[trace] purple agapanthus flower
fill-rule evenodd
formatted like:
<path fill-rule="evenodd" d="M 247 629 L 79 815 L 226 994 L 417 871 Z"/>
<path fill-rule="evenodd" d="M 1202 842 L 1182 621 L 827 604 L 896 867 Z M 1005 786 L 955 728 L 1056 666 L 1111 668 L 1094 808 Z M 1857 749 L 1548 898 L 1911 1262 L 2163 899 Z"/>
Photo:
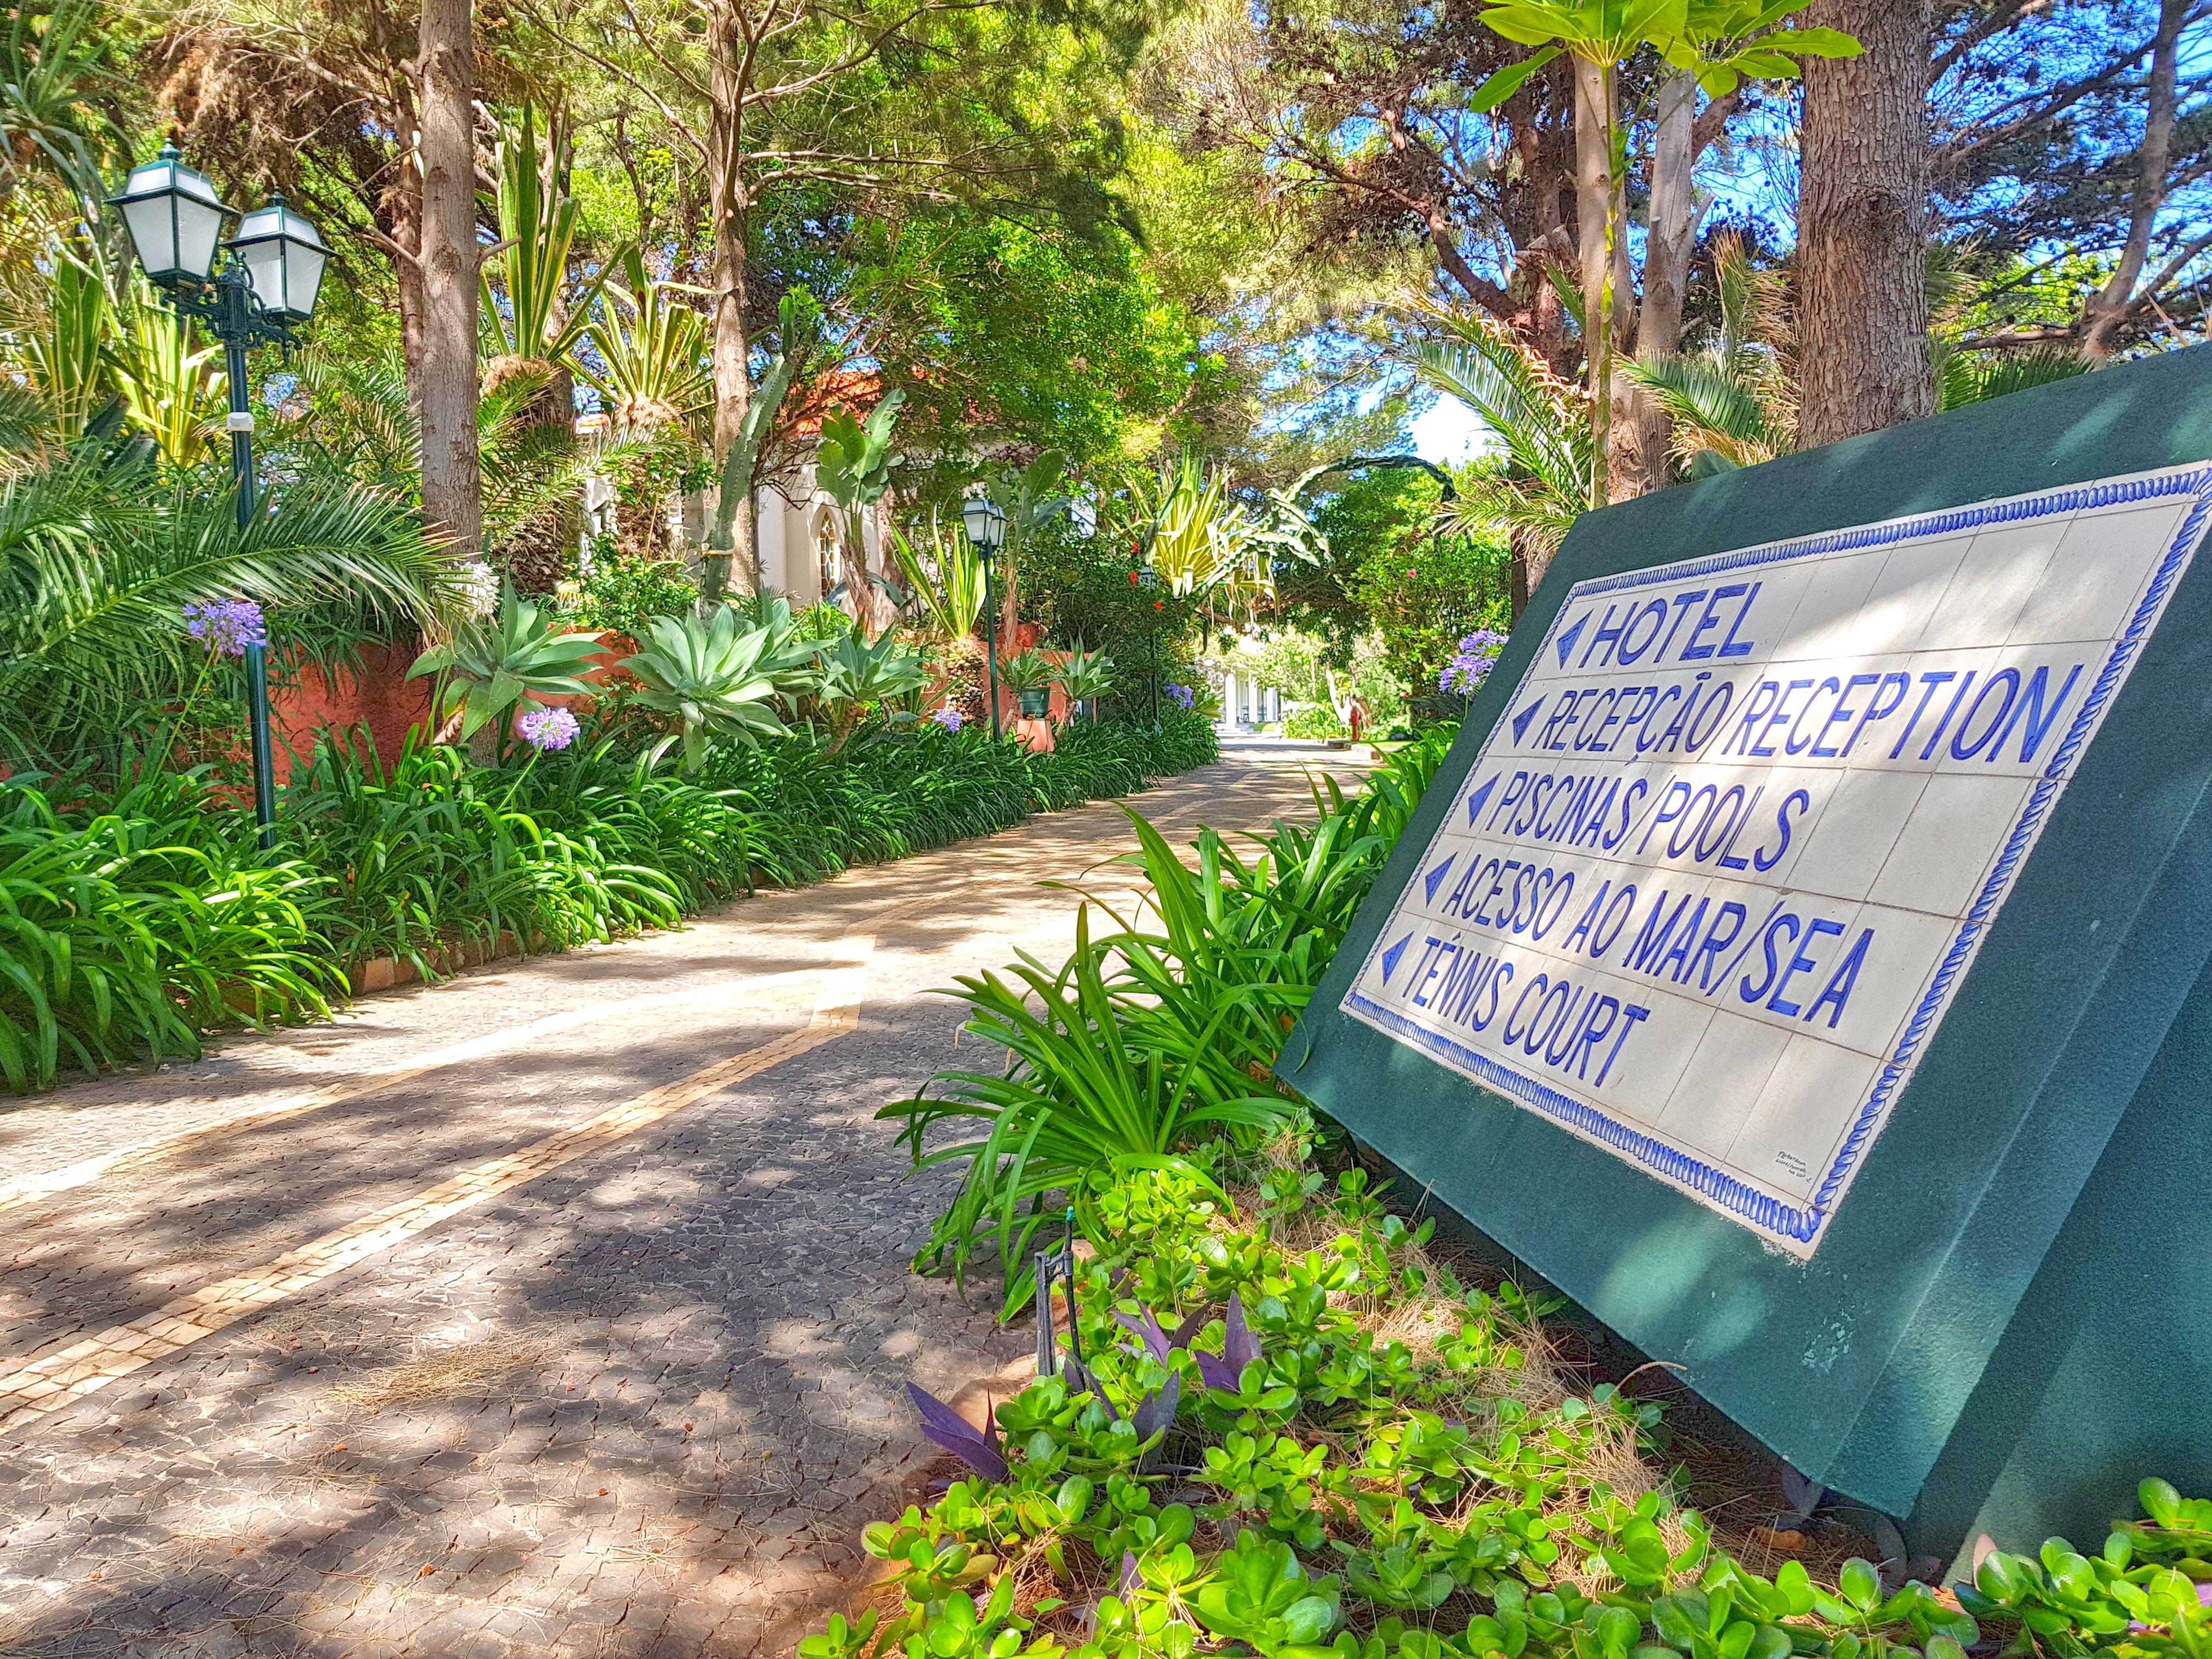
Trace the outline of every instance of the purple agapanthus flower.
<path fill-rule="evenodd" d="M 945 727 L 948 732 L 957 733 L 962 728 L 963 719 L 959 710 L 955 705 L 946 704 L 933 711 L 930 718 Z"/>
<path fill-rule="evenodd" d="M 1179 684 L 1170 684 L 1164 688 L 1166 696 L 1179 707 L 1186 710 L 1191 709 L 1194 706 L 1195 694 L 1191 687 Z"/>
<path fill-rule="evenodd" d="M 538 707 L 522 715 L 516 726 L 520 736 L 538 750 L 562 750 L 570 745 L 579 734 L 580 726 L 574 715 L 566 708 L 553 707 Z"/>
<path fill-rule="evenodd" d="M 1439 690 L 1471 696 L 1484 684 L 1507 641 L 1507 635 L 1490 629 L 1478 629 L 1460 640 L 1454 657 L 1439 675 Z"/>
<path fill-rule="evenodd" d="M 221 654 L 242 656 L 249 646 L 265 646 L 268 638 L 262 607 L 251 599 L 242 599 L 216 602 L 187 604 L 182 612 L 190 635 Z"/>

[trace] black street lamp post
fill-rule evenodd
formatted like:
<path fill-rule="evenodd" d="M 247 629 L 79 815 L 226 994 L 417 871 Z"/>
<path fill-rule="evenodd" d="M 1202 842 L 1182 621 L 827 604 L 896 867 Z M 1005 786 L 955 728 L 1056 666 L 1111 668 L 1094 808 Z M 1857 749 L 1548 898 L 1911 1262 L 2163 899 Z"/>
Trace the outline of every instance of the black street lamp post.
<path fill-rule="evenodd" d="M 292 330 L 309 319 L 329 254 L 317 230 L 278 197 L 241 216 L 236 237 L 220 243 L 222 224 L 232 215 L 206 176 L 185 165 L 173 144 L 165 144 L 154 161 L 136 168 L 110 203 L 122 216 L 141 267 L 182 319 L 194 318 L 225 348 L 236 524 L 243 532 L 254 520 L 256 486 L 252 444 L 254 422 L 247 400 L 246 350 L 254 346 L 276 343 L 289 353 L 295 343 Z M 275 845 L 274 788 L 264 643 L 245 646 L 257 814 L 263 848 Z M 218 245 L 228 257 L 217 266 Z"/>
<path fill-rule="evenodd" d="M 1005 536 L 1006 515 L 990 496 L 980 493 L 968 496 L 963 503 L 963 523 L 969 539 L 976 550 L 983 568 L 986 623 L 986 656 L 990 720 L 994 743 L 1002 738 L 995 661 L 997 651 L 994 563 Z"/>

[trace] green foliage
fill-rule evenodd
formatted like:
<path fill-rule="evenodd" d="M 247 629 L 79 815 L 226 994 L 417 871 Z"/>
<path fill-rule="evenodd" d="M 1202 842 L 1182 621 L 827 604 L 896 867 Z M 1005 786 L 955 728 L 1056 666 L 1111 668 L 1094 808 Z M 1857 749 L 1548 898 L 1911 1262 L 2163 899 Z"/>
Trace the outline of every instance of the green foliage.
<path fill-rule="evenodd" d="M 1494 524 L 1546 548 L 1556 548 L 1576 518 L 1589 507 L 1596 450 L 1576 390 L 1555 376 L 1543 360 L 1491 319 L 1437 314 L 1455 337 L 1423 343 L 1413 349 L 1413 362 L 1424 380 L 1465 404 L 1482 418 L 1504 447 L 1505 465 L 1465 497 L 1455 521 L 1458 528 L 1478 531 Z"/>
<path fill-rule="evenodd" d="M 520 128 L 503 131 L 495 150 L 499 249 L 481 270 L 479 318 L 492 354 L 556 363 L 568 356 L 592 315 L 592 301 L 617 268 L 617 262 L 603 263 L 599 274 L 573 295 L 564 292 L 578 230 L 578 206 L 557 167 L 548 170 L 540 152 L 535 107 L 525 106 Z M 495 277 L 504 291 L 505 308 L 494 285 Z"/>
<path fill-rule="evenodd" d="M 1085 651 L 1079 643 L 1061 663 L 1053 665 L 1052 677 L 1073 702 L 1090 702 L 1112 691 L 1116 684 L 1115 665 L 1104 650 Z"/>
<path fill-rule="evenodd" d="M 816 698 L 830 724 L 832 749 L 842 748 L 869 708 L 920 693 L 930 678 L 919 655 L 889 630 L 870 644 L 854 630 L 842 633 L 817 648 Z M 901 711 L 894 719 L 912 720 L 912 711 Z"/>
<path fill-rule="evenodd" d="M 1494 532 L 1480 535 L 1438 534 L 1372 556 L 1354 575 L 1351 591 L 1372 619 L 1388 670 L 1418 695 L 1435 690 L 1442 668 L 1454 658 L 1459 639 L 1480 629 L 1506 631 L 1510 626 L 1510 550 Z"/>
<path fill-rule="evenodd" d="M 578 374 L 597 391 L 611 421 L 620 428 L 647 429 L 684 420 L 711 398 L 705 325 L 698 312 L 672 300 L 665 284 L 649 280 L 637 249 L 625 247 L 617 263 L 624 282 L 605 287 L 606 307 L 584 331 L 592 354 L 572 357 Z"/>
<path fill-rule="evenodd" d="M 638 652 L 623 659 L 620 666 L 641 682 L 636 704 L 679 721 L 686 769 L 696 769 L 704 759 L 708 738 L 734 738 L 748 744 L 787 731 L 771 703 L 804 683 L 804 672 L 792 647 L 788 608 L 776 600 L 781 613 L 759 624 L 744 624 L 736 608 L 724 605 L 708 620 L 693 616 L 653 618 Z"/>
<path fill-rule="evenodd" d="M 252 854 L 250 832 L 193 781 L 154 774 L 101 811 L 64 815 L 37 789 L 0 783 L 0 1078 L 14 1093 L 52 1086 L 64 1066 L 88 1072 L 142 1058 L 198 1055 L 198 1030 L 239 1017 L 253 1020 L 327 1014 L 329 995 L 339 985 L 318 929 L 319 882 L 312 868 L 295 860 L 263 860 Z"/>
<path fill-rule="evenodd" d="M 1107 724 L 1072 732 L 1047 757 L 940 727 L 869 726 L 835 755 L 796 737 L 714 750 L 691 777 L 624 744 L 617 728 L 519 768 L 473 766 L 460 750 L 414 741 L 386 764 L 362 733 L 327 737 L 279 794 L 277 851 L 261 854 L 251 816 L 204 774 L 149 773 L 112 799 L 64 809 L 25 781 L 0 783 L 0 1080 L 15 1092 L 51 1086 L 61 1073 L 197 1053 L 201 1032 L 229 1024 L 323 1017 L 344 987 L 343 966 L 394 956 L 430 979 L 507 936 L 525 950 L 560 950 L 661 926 L 763 882 L 793 884 L 1019 823 L 1030 813 L 1143 788 L 1146 780 L 1212 759 L 1211 730 L 1173 721 L 1162 733 Z"/>
<path fill-rule="evenodd" d="M 1185 1155 L 1224 1125 L 1250 1136 L 1280 1127 L 1292 1106 L 1267 1072 L 1374 878 L 1435 762 L 1427 750 L 1396 761 L 1351 805 L 1332 787 L 1315 826 L 1279 823 L 1243 857 L 1216 830 L 1202 833 L 1191 869 L 1150 823 L 1132 812 L 1150 894 L 1146 914 L 1127 917 L 1094 899 L 1079 914 L 1077 949 L 1057 970 L 1025 955 L 1008 981 L 993 973 L 957 981 L 970 1031 L 1007 1052 L 1006 1071 L 943 1073 L 915 1097 L 886 1106 L 879 1115 L 901 1121 L 917 1166 L 966 1165 L 962 1188 L 917 1261 L 964 1272 L 978 1249 L 988 1249 L 1006 1273 L 1008 1309 L 1026 1295 L 1028 1241 L 1054 1210 L 1048 1194 L 1085 1206 L 1102 1183 L 1137 1167 L 1179 1167 L 1206 1179 Z M 932 1146 L 933 1128 L 974 1119 L 982 1138 Z M 1093 933 L 1093 910 L 1113 924 Z"/>
<path fill-rule="evenodd" d="M 1304 739 L 1334 739 L 1351 737 L 1350 728 L 1328 704 L 1322 703 L 1297 709 L 1286 715 L 1283 722 L 1283 735 L 1288 738 Z"/>
<path fill-rule="evenodd" d="M 699 594 L 680 560 L 653 558 L 623 554 L 609 537 L 600 542 L 579 584 L 580 598 L 572 619 L 580 628 L 641 638 L 654 618 L 684 617 L 696 610 Z"/>
<path fill-rule="evenodd" d="M 448 640 L 423 650 L 408 676 L 440 675 L 434 714 L 441 720 L 460 714 L 459 736 L 465 742 L 488 722 L 503 720 L 526 700 L 541 702 L 556 696 L 588 695 L 593 688 L 579 675 L 601 647 L 598 635 L 566 629 L 557 613 L 537 602 L 520 599 L 510 583 L 502 582 L 498 608 L 492 617 L 465 622 Z"/>
<path fill-rule="evenodd" d="M 974 634 L 982 612 L 985 594 L 982 562 L 961 529 L 947 532 L 933 512 L 925 530 L 917 526 L 917 533 L 927 538 L 921 547 L 896 526 L 890 530 L 892 554 L 909 590 L 931 628 L 945 641 L 961 641 Z"/>
<path fill-rule="evenodd" d="M 1050 685 L 1055 678 L 1055 666 L 1046 659 L 1039 650 L 1031 647 L 1010 659 L 1003 659 L 998 665 L 998 676 L 1000 684 L 1013 692 L 1042 690 Z"/>
<path fill-rule="evenodd" d="M 250 597 L 265 606 L 278 653 L 325 628 L 344 637 L 403 635 L 459 609 L 459 572 L 426 540 L 417 519 L 390 497 L 331 479 L 310 479 L 272 493 L 268 510 L 241 532 L 229 495 L 191 477 L 166 477 L 149 461 L 128 454 L 111 460 L 91 441 L 31 459 L 0 482 L 0 757 L 15 767 L 70 764 L 96 757 L 112 765 L 115 749 L 161 726 L 198 683 L 207 659 L 180 620 L 184 606 Z"/>

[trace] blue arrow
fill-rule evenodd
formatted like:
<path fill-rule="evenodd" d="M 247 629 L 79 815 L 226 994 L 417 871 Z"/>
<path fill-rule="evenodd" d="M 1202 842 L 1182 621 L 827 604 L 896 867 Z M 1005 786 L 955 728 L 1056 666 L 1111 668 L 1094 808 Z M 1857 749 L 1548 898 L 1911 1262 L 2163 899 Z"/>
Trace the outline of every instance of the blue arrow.
<path fill-rule="evenodd" d="M 1456 858 L 1455 853 L 1449 855 L 1426 874 L 1426 902 L 1433 902 L 1436 892 Z"/>
<path fill-rule="evenodd" d="M 1565 666 L 1573 647 L 1590 617 L 1592 611 L 1585 611 L 1582 617 L 1577 620 L 1571 628 L 1556 641 L 1560 665 Z"/>
<path fill-rule="evenodd" d="M 1513 718 L 1511 722 L 1516 744 L 1523 739 L 1527 729 L 1542 706 L 1546 699 L 1540 696 L 1525 709 Z"/>
<path fill-rule="evenodd" d="M 1497 781 L 1497 774 L 1482 784 L 1468 799 L 1467 805 L 1470 826 L 1474 825 L 1492 793 Z"/>
<path fill-rule="evenodd" d="M 1411 935 L 1410 932 L 1397 943 L 1385 951 L 1382 957 L 1383 980 L 1386 984 L 1410 942 Z"/>

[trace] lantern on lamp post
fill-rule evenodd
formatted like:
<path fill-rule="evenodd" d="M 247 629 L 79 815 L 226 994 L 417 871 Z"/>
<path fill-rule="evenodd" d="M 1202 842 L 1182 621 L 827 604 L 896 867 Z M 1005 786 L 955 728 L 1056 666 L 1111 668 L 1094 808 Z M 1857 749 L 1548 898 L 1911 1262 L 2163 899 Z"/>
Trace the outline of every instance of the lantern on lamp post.
<path fill-rule="evenodd" d="M 194 318 L 225 348 L 236 524 L 244 532 L 252 522 L 256 495 L 252 439 L 255 423 L 247 402 L 246 350 L 256 345 L 277 344 L 289 354 L 295 343 L 293 330 L 312 316 L 329 252 L 314 227 L 274 194 L 264 206 L 242 215 L 237 235 L 223 243 L 222 228 L 233 214 L 205 176 L 184 163 L 174 144 L 165 144 L 154 160 L 134 169 L 110 204 L 122 217 L 141 269 L 180 318 Z M 265 644 L 252 643 L 245 649 L 258 821 L 264 849 L 274 846 L 274 782 L 267 696 Z"/>
<path fill-rule="evenodd" d="M 982 564 L 984 578 L 987 672 L 991 725 L 994 742 L 1002 737 L 995 660 L 997 649 L 994 566 L 995 556 L 1003 543 L 1007 520 L 1004 510 L 985 493 L 978 492 L 964 499 L 962 512 L 963 527 Z"/>

